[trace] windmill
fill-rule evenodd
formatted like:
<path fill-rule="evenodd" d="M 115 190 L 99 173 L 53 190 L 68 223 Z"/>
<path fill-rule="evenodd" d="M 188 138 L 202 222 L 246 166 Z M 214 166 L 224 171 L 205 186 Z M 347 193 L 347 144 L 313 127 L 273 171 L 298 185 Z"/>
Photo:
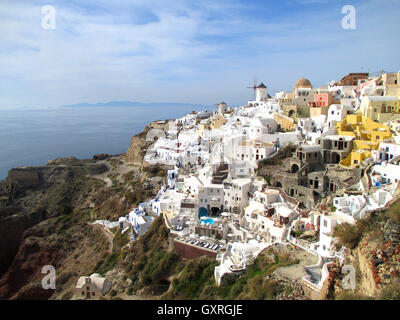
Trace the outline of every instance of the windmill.
<path fill-rule="evenodd" d="M 257 84 L 257 80 L 255 76 L 254 78 L 254 83 L 252 87 L 246 87 L 252 89 L 253 89 L 254 94 L 253 99 L 254 100 L 256 100 L 256 94 Z"/>

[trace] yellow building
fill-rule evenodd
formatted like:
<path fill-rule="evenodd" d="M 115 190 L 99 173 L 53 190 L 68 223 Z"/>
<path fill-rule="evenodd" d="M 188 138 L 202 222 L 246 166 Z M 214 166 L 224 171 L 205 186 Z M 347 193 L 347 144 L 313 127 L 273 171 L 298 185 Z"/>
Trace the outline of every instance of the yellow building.
<path fill-rule="evenodd" d="M 388 73 L 382 74 L 382 75 L 378 81 L 378 85 L 382 85 L 384 88 L 385 96 L 395 96 L 399 98 L 400 98 L 400 72 L 396 73 Z"/>
<path fill-rule="evenodd" d="M 293 97 L 293 93 L 289 92 L 281 92 L 277 94 L 278 99 L 278 103 L 281 108 L 285 105 L 289 105 L 292 104 Z"/>
<path fill-rule="evenodd" d="M 293 119 L 286 116 L 282 114 L 274 113 L 273 117 L 278 127 L 278 131 L 280 131 L 280 130 L 285 132 L 294 130 L 295 128 L 295 123 Z"/>
<path fill-rule="evenodd" d="M 227 120 L 224 116 L 220 115 L 218 115 L 214 117 L 210 125 L 211 129 L 217 129 L 221 127 L 225 124 L 226 124 Z"/>
<path fill-rule="evenodd" d="M 197 128 L 196 132 L 198 136 L 203 137 L 204 130 L 205 131 L 210 130 L 211 128 L 211 126 L 209 120 L 206 120 L 206 121 L 199 123 Z"/>
<path fill-rule="evenodd" d="M 299 118 L 309 118 L 310 116 L 310 108 L 309 106 L 291 105 L 285 105 L 281 108 L 283 109 L 283 113 L 288 117 L 289 117 L 295 120 L 296 122 L 298 119 Z"/>
<path fill-rule="evenodd" d="M 351 166 L 360 164 L 371 156 L 371 152 L 378 149 L 380 141 L 383 141 L 393 136 L 390 128 L 374 121 L 370 118 L 358 113 L 353 115 L 349 115 L 342 121 L 337 124 L 338 135 L 351 136 L 355 138 L 353 142 L 353 150 L 348 156 L 339 163 L 345 166 Z"/>
<path fill-rule="evenodd" d="M 325 117 L 328 113 L 329 106 L 318 106 L 314 107 L 310 107 L 309 109 L 311 119 L 313 117 L 317 117 L 323 115 L 325 115 Z"/>
<path fill-rule="evenodd" d="M 360 106 L 360 110 L 364 116 L 368 117 L 375 121 L 375 120 L 381 123 L 385 123 L 395 114 L 400 113 L 400 101 L 398 97 L 394 96 L 364 96 Z"/>

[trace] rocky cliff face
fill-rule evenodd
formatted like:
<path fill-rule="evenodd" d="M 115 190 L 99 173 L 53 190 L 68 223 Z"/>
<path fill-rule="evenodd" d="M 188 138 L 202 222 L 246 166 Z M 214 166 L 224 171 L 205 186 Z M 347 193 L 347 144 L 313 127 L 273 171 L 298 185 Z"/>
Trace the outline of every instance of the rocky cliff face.
<path fill-rule="evenodd" d="M 385 232 L 387 225 L 391 228 L 400 228 L 400 226 L 386 222 L 385 224 L 385 213 L 381 212 L 380 222 L 375 220 L 373 224 L 374 229 L 363 234 L 362 238 L 356 247 L 348 252 L 347 258 L 343 265 L 353 266 L 356 273 L 356 278 L 355 289 L 351 290 L 345 290 L 342 285 L 342 280 L 345 274 L 339 273 L 335 284 L 333 296 L 336 298 L 353 299 L 388 299 L 397 289 L 397 295 L 399 294 L 398 289 L 395 287 L 400 275 L 400 241 L 397 239 L 392 239 L 394 232 Z"/>
<path fill-rule="evenodd" d="M 0 275 L 4 273 L 8 268 L 12 262 L 14 257 L 17 252 L 20 242 L 21 237 L 24 231 L 29 228 L 33 226 L 46 219 L 46 212 L 42 210 L 39 210 L 30 212 L 17 214 L 13 215 L 0 220 Z"/>
<path fill-rule="evenodd" d="M 90 176 L 106 172 L 108 168 L 106 164 L 89 161 L 77 161 L 73 164 L 60 164 L 52 163 L 47 166 L 11 169 L 6 180 L 1 183 L 0 196 L 6 200 L 0 210 L 0 298 L 10 298 L 29 283 L 30 287 L 25 288 L 25 297 L 29 297 L 31 293 L 37 292 L 39 297 L 47 297 L 49 293 L 38 293 L 32 283 L 43 265 L 54 263 L 54 258 L 60 259 L 65 252 L 64 248 L 72 242 L 74 235 L 63 234 L 62 228 L 67 227 L 68 216 L 73 216 L 72 212 L 82 201 L 84 195 L 97 192 L 93 187 L 103 183 L 92 180 Z M 62 242 L 50 247 L 52 237 L 58 238 Z M 57 221 L 58 217 L 65 217 L 63 221 Z M 43 231 L 43 226 L 47 226 L 46 232 Z M 79 234 L 76 229 L 75 233 Z"/>
<path fill-rule="evenodd" d="M 127 162 L 131 164 L 142 165 L 143 161 L 147 148 L 151 145 L 151 142 L 146 141 L 146 138 L 147 132 L 145 129 L 145 131 L 139 134 L 134 136 L 131 138 L 131 142 L 128 150 L 126 154 L 126 158 Z"/>

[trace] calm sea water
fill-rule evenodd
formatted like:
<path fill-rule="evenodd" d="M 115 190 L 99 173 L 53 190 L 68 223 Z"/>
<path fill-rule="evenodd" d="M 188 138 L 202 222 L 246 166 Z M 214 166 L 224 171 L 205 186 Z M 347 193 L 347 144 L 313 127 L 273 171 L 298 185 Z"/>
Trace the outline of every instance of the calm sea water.
<path fill-rule="evenodd" d="M 60 157 L 74 156 L 81 159 L 90 158 L 97 153 L 119 154 L 127 151 L 132 136 L 142 131 L 148 123 L 155 120 L 176 118 L 182 116 L 194 110 L 198 111 L 204 109 L 203 107 L 194 108 L 190 106 L 164 107 L 83 107 L 48 109 L 0 110 L 0 180 L 5 178 L 9 169 L 18 166 L 24 166 L 45 165 L 48 160 Z"/>

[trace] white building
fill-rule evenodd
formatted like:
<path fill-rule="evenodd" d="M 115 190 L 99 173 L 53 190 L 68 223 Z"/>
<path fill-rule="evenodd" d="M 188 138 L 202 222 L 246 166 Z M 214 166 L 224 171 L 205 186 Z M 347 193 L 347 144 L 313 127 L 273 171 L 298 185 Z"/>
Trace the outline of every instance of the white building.
<path fill-rule="evenodd" d="M 348 105 L 336 104 L 332 104 L 329 108 L 328 110 L 327 121 L 329 127 L 335 127 L 337 123 L 343 121 L 346 117 L 347 115 L 355 113 L 354 112 L 354 108 Z"/>
<path fill-rule="evenodd" d="M 249 194 L 252 183 L 252 180 L 248 178 L 242 178 L 240 179 L 231 179 L 231 181 L 224 181 L 224 206 L 227 210 L 232 211 L 234 207 L 243 208 L 247 206 L 249 201 Z"/>
<path fill-rule="evenodd" d="M 296 87 L 294 91 L 294 96 L 292 102 L 292 104 L 299 106 L 308 106 L 309 102 L 313 102 L 314 100 L 315 90 L 311 88 L 301 87 Z"/>
<path fill-rule="evenodd" d="M 392 183 L 396 188 L 400 180 L 400 166 L 398 165 L 383 162 L 380 164 L 376 165 L 372 167 L 371 176 L 372 182 L 375 186 L 377 182 L 381 184 L 388 184 Z"/>
<path fill-rule="evenodd" d="M 378 161 L 387 162 L 399 156 L 400 156 L 400 144 L 393 142 L 386 142 L 384 141 L 379 143 L 379 149 L 375 151 L 373 151 L 372 156 L 375 161 Z"/>
<path fill-rule="evenodd" d="M 253 233 L 257 239 L 263 239 L 268 242 L 281 241 L 285 240 L 291 223 L 299 216 L 295 209 L 294 205 L 286 201 L 279 190 L 271 189 L 266 189 L 268 190 L 254 192 L 253 198 L 249 200 L 249 204 L 245 211 L 243 227 Z"/>
<path fill-rule="evenodd" d="M 340 214 L 346 215 L 350 221 L 354 221 L 363 217 L 365 213 L 368 209 L 367 201 L 364 196 L 360 195 L 350 195 L 350 197 L 346 194 L 342 197 L 335 197 L 333 200 L 333 206 L 337 209 L 337 213 Z"/>
<path fill-rule="evenodd" d="M 349 223 L 353 223 L 353 219 L 348 216 L 335 213 L 331 213 L 327 214 L 320 215 L 320 229 L 319 244 L 317 248 L 317 253 L 323 257 L 333 257 L 335 253 L 335 239 L 333 235 L 334 230 L 336 226 L 345 222 Z"/>
<path fill-rule="evenodd" d="M 249 126 L 246 131 L 248 134 L 249 139 L 258 139 L 262 137 L 262 136 L 266 134 L 270 134 L 276 132 L 277 128 L 277 125 L 275 120 L 271 118 L 255 118 L 250 121 Z"/>
<path fill-rule="evenodd" d="M 266 102 L 268 98 L 268 90 L 266 86 L 262 83 L 256 88 L 256 101 L 259 102 L 263 101 Z"/>
<path fill-rule="evenodd" d="M 233 150 L 234 154 L 233 155 L 233 161 L 245 161 L 249 163 L 253 168 L 258 168 L 258 161 L 259 161 L 268 157 L 274 153 L 276 149 L 273 143 L 268 143 L 257 140 L 245 140 L 243 141 L 239 141 L 240 144 Z"/>
<path fill-rule="evenodd" d="M 111 288 L 111 283 L 109 280 L 97 273 L 95 273 L 88 277 L 86 276 L 81 276 L 78 280 L 75 289 L 75 297 L 78 299 L 84 299 L 97 300 L 104 296 Z"/>
<path fill-rule="evenodd" d="M 217 112 L 220 114 L 222 114 L 227 111 L 227 104 L 224 102 L 220 102 L 222 103 L 217 104 Z"/>
<path fill-rule="evenodd" d="M 152 210 L 154 214 L 159 215 L 162 213 L 168 214 L 172 216 L 179 214 L 182 200 L 185 198 L 185 195 L 176 191 L 177 190 L 168 190 L 161 194 L 161 195 L 158 199 L 152 202 Z"/>
<path fill-rule="evenodd" d="M 200 188 L 198 195 L 198 199 L 197 204 L 199 209 L 204 207 L 207 211 L 209 216 L 214 216 L 220 214 L 224 209 L 224 186 L 221 184 L 209 184 Z"/>

